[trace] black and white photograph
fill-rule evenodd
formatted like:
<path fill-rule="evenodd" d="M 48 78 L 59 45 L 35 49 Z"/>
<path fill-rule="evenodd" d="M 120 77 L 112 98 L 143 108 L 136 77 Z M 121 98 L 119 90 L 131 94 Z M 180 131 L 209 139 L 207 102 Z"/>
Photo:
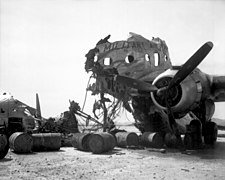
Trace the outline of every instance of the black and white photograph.
<path fill-rule="evenodd" d="M 203 180 L 220 180 L 225 179 L 225 39 L 225 1 L 221 0 L 0 0 L 0 180 L 68 180 L 72 179 L 93 180 L 176 180 L 184 179 Z"/>

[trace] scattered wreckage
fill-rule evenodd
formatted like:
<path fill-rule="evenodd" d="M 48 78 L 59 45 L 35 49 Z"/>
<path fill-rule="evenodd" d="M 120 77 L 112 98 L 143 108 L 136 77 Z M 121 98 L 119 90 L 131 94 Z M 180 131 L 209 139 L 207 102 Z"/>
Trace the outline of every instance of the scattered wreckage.
<path fill-rule="evenodd" d="M 197 148 L 202 147 L 204 138 L 204 144 L 215 144 L 217 137 L 217 124 L 211 120 L 215 109 L 214 102 L 220 102 L 225 101 L 225 76 L 215 76 L 206 74 L 200 71 L 197 67 L 210 51 L 213 46 L 212 42 L 208 42 L 198 49 L 194 55 L 188 59 L 186 63 L 181 66 L 173 66 L 170 59 L 168 48 L 165 42 L 159 38 L 155 38 L 149 40 L 137 34 L 131 33 L 131 36 L 126 40 L 113 42 L 109 42 L 110 35 L 98 42 L 95 47 L 86 54 L 85 70 L 92 73 L 89 79 L 94 79 L 94 83 L 88 85 L 87 90 L 98 96 L 93 105 L 93 110 L 94 118 L 82 111 L 78 103 L 74 101 L 70 101 L 69 111 L 65 111 L 59 118 L 51 118 L 45 119 L 41 117 L 40 106 L 38 96 L 36 96 L 37 107 L 35 109 L 11 97 L 4 101 L 0 102 L 1 113 L 0 118 L 0 160 L 7 154 L 9 147 L 18 153 L 28 153 L 33 151 L 54 150 L 59 150 L 61 146 L 72 146 L 79 150 L 90 151 L 96 154 L 103 153 L 112 150 L 116 146 L 124 148 L 131 147 L 135 147 L 139 148 L 144 146 L 158 148 L 151 150 L 164 153 L 165 149 L 160 148 L 167 147 Z M 132 114 L 135 121 L 134 126 L 141 132 L 140 136 L 134 133 L 118 129 L 113 121 L 119 117 L 124 109 Z M 190 122 L 188 125 L 180 123 L 184 121 Z M 83 122 L 79 121 L 76 116 L 79 116 Z"/>
<path fill-rule="evenodd" d="M 43 118 L 41 115 L 40 105 L 38 95 L 36 95 L 36 109 L 29 106 L 14 98 L 10 95 L 4 94 L 4 96 L 1 100 L 0 105 L 1 110 L 0 125 L 1 132 L 0 135 L 0 151 L 1 159 L 4 158 L 10 148 L 16 153 L 28 153 L 42 151 L 55 151 L 59 150 L 61 146 L 72 146 L 77 147 L 77 145 L 73 145 L 76 139 L 78 144 L 78 149 L 85 150 L 85 146 L 89 147 L 95 153 L 100 153 L 108 151 L 113 149 L 116 144 L 114 136 L 108 133 L 91 134 L 91 141 L 87 141 L 85 140 L 86 145 L 83 145 L 82 142 L 85 138 L 80 139 L 81 136 L 86 137 L 86 136 L 82 135 L 86 133 L 78 133 L 81 131 L 96 132 L 98 129 L 103 128 L 103 124 L 91 117 L 91 116 L 80 110 L 79 104 L 74 101 L 69 101 L 70 103 L 69 110 L 61 113 L 60 117 L 53 118 L 51 117 L 47 119 Z M 84 126 L 80 121 L 78 127 L 78 121 L 76 115 L 82 117 L 85 124 Z M 88 128 L 89 121 L 94 123 L 99 126 L 92 125 L 92 129 Z M 98 141 L 103 144 L 96 146 L 97 143 L 92 143 Z M 86 143 L 90 142 L 90 145 Z"/>
<path fill-rule="evenodd" d="M 59 150 L 63 142 L 61 142 L 64 138 L 64 134 L 73 133 L 79 132 L 78 131 L 77 121 L 75 116 L 72 111 L 66 111 L 62 113 L 60 117 L 56 119 L 52 118 L 45 119 L 41 115 L 40 105 L 38 95 L 36 95 L 36 109 L 31 107 L 20 101 L 16 99 L 12 96 L 6 93 L 1 96 L 0 105 L 0 159 L 4 158 L 7 153 L 9 148 L 13 150 L 18 153 L 28 153 L 32 151 L 53 150 Z"/>

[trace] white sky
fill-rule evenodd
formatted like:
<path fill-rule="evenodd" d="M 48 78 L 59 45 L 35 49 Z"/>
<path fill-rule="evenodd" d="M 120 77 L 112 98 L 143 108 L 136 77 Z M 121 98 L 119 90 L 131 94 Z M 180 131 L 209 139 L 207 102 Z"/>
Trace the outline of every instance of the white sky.
<path fill-rule="evenodd" d="M 166 41 L 169 48 L 170 56 L 173 64 L 178 65 L 183 64 L 201 45 L 207 41 L 212 41 L 215 47 L 201 64 L 200 69 L 209 74 L 214 74 L 225 75 L 224 69 L 225 65 L 225 1 L 206 1 L 202 0 L 178 1 L 163 1 L 123 0 L 124 1 L 91 0 L 0 0 L 0 71 L 0 92 L 10 92 L 16 98 L 34 107 L 35 107 L 35 93 L 38 92 L 41 103 L 42 114 L 44 117 L 55 116 L 68 109 L 69 104 L 68 99 L 77 101 L 82 108 L 87 83 L 89 76 L 84 70 L 85 54 L 102 38 L 111 33 L 110 41 L 122 40 L 127 38 L 129 32 L 134 32 L 143 36 L 149 39 L 153 37 L 159 37 Z M 215 117 L 225 118 L 225 103 L 220 103 L 217 107 Z M 91 112 L 92 106 L 89 92 L 87 104 L 85 108 L 87 113 Z"/>

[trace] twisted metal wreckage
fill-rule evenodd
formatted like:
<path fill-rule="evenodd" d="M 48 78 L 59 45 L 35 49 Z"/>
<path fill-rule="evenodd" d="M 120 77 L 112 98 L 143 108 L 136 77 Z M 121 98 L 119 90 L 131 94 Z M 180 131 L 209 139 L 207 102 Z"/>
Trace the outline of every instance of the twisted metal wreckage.
<path fill-rule="evenodd" d="M 47 133 L 57 132 L 63 135 L 63 140 L 67 140 L 70 133 L 87 132 L 105 131 L 115 133 L 119 131 L 114 123 L 115 119 L 121 115 L 121 110 L 125 109 L 132 114 L 135 121 L 134 126 L 144 135 L 145 132 L 157 132 L 163 137 L 166 145 L 176 147 L 180 145 L 193 148 L 201 146 L 203 135 L 205 144 L 215 144 L 217 137 L 217 124 L 211 120 L 215 109 L 215 102 L 225 102 L 225 76 L 219 76 L 209 75 L 200 71 L 197 67 L 210 51 L 213 46 L 212 42 L 207 42 L 202 46 L 181 66 L 173 66 L 171 63 L 167 46 L 165 42 L 159 38 L 153 38 L 149 40 L 137 34 L 131 33 L 131 35 L 128 39 L 123 41 L 109 42 L 110 35 L 101 40 L 97 43 L 95 48 L 91 49 L 86 55 L 85 70 L 92 73 L 89 80 L 94 79 L 94 83 L 88 84 L 87 91 L 91 91 L 93 95 L 99 95 L 100 98 L 93 104 L 93 110 L 94 118 L 84 112 L 76 101 L 70 101 L 69 111 L 62 113 L 60 117 L 46 119 L 41 116 L 40 105 L 38 95 L 36 95 L 36 109 L 29 106 L 11 97 L 5 96 L 0 102 L 0 140 L 2 145 L 0 147 L 0 160 L 7 154 L 9 146 L 8 139 L 14 132 Z M 181 134 L 185 134 L 183 142 L 181 139 Z"/>
<path fill-rule="evenodd" d="M 209 75 L 200 71 L 197 67 L 207 55 L 213 47 L 212 42 L 207 42 L 202 46 L 181 66 L 173 66 L 171 63 L 167 46 L 165 42 L 159 38 L 153 38 L 149 40 L 137 34 L 130 33 L 131 36 L 125 41 L 108 42 L 110 35 L 101 40 L 97 43 L 95 48 L 91 49 L 86 55 L 85 68 L 86 72 L 92 72 L 91 78 L 95 79 L 95 82 L 87 88 L 94 95 L 100 94 L 100 100 L 94 103 L 94 112 L 96 108 L 103 108 L 103 114 L 104 130 L 111 130 L 114 126 L 113 120 L 118 114 L 120 109 L 123 107 L 132 114 L 135 120 L 134 124 L 142 133 L 148 131 L 162 133 L 165 139 L 171 139 L 175 138 L 177 143 L 181 143 L 181 134 L 185 134 L 185 143 L 190 145 L 194 143 L 201 144 L 203 135 L 205 144 L 214 144 L 217 138 L 217 126 L 215 122 L 212 122 L 212 118 L 215 108 L 214 102 L 220 102 L 225 101 L 225 77 Z M 179 123 L 187 119 L 190 123 L 187 127 Z M 114 98 L 113 102 L 110 102 L 108 95 Z"/>
<path fill-rule="evenodd" d="M 132 79 L 137 79 L 151 83 L 159 74 L 172 67 L 167 46 L 165 42 L 159 38 L 154 38 L 150 41 L 139 35 L 131 33 L 131 37 L 126 40 L 128 41 L 117 41 L 113 43 L 108 42 L 110 35 L 98 42 L 95 48 L 90 50 L 86 55 L 85 68 L 86 72 L 92 72 L 91 78 L 96 79 L 96 82 L 89 86 L 87 90 L 92 91 L 92 95 L 100 94 L 100 100 L 95 102 L 93 112 L 100 107 L 104 109 L 104 129 L 110 129 L 114 127 L 113 119 L 119 115 L 121 107 L 124 108 L 133 115 L 135 121 L 134 125 L 142 132 L 149 131 L 158 131 L 169 132 L 170 128 L 168 125 L 167 116 L 163 110 L 161 110 L 154 105 L 149 95 L 146 94 L 145 88 L 138 92 L 139 87 L 144 86 L 139 82 Z M 105 98 L 106 95 L 111 95 L 114 99 L 107 109 L 106 102 L 110 103 L 109 98 Z M 155 62 L 154 59 L 158 59 Z M 95 117 L 99 119 L 96 115 Z"/>

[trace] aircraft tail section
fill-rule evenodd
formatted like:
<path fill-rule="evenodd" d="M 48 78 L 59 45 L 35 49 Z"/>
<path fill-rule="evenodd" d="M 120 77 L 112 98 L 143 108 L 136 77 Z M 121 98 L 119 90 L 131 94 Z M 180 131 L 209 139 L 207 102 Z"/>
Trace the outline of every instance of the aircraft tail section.
<path fill-rule="evenodd" d="M 36 94 L 36 116 L 37 118 L 41 118 L 42 116 L 41 115 L 41 111 L 39 97 L 37 93 Z"/>

